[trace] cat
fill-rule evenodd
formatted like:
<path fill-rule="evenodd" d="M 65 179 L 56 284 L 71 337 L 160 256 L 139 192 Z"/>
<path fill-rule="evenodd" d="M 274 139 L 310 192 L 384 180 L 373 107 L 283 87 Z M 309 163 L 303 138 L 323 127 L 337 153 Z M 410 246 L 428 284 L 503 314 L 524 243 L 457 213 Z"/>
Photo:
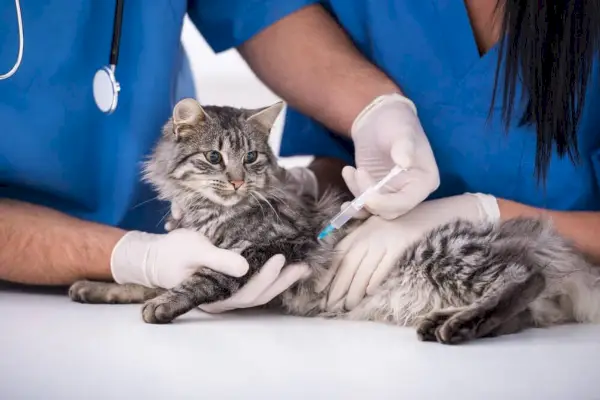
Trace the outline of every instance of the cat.
<path fill-rule="evenodd" d="M 72 301 L 87 303 L 143 303 L 142 316 L 146 323 L 168 323 L 197 306 L 229 298 L 255 274 L 272 255 L 284 254 L 287 263 L 306 262 L 310 267 L 310 274 L 267 304 L 292 315 L 374 321 L 416 328 L 418 340 L 455 344 L 475 339 L 515 333 L 531 327 L 543 327 L 570 322 L 595 323 L 600 321 L 600 269 L 589 262 L 569 241 L 557 234 L 548 220 L 520 218 L 494 224 L 456 220 L 432 229 L 399 256 L 395 267 L 376 291 L 365 297 L 352 311 L 345 310 L 342 301 L 327 310 L 328 269 L 335 254 L 335 245 L 361 223 L 355 220 L 320 242 L 316 237 L 345 200 L 342 194 L 330 191 L 317 200 L 297 196 L 285 186 L 285 169 L 279 167 L 268 142 L 270 131 L 283 106 L 282 102 L 254 110 L 220 106 L 201 106 L 195 99 L 184 99 L 177 103 L 152 154 L 144 164 L 144 179 L 155 187 L 160 198 L 177 204 L 183 212 L 178 227 L 194 229 L 204 234 L 217 246 L 238 252 L 248 260 L 251 269 L 245 276 L 236 278 L 203 268 L 172 290 L 87 281 L 76 282 L 68 289 Z"/>

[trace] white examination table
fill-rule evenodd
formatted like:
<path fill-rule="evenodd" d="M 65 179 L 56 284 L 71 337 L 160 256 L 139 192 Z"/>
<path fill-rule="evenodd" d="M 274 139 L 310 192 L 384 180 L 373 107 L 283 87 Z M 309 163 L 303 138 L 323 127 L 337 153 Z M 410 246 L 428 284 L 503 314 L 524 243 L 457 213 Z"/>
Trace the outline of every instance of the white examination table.
<path fill-rule="evenodd" d="M 414 330 L 377 324 L 297 318 L 249 312 L 212 316 L 195 310 L 169 325 L 149 325 L 142 322 L 138 305 L 84 305 L 70 302 L 64 291 L 28 291 L 3 284 L 0 288 L 0 400 L 32 399 L 437 399 L 573 399 L 600 399 L 600 326 L 567 326 L 544 330 L 530 330 L 524 333 L 452 347 L 417 341 Z"/>

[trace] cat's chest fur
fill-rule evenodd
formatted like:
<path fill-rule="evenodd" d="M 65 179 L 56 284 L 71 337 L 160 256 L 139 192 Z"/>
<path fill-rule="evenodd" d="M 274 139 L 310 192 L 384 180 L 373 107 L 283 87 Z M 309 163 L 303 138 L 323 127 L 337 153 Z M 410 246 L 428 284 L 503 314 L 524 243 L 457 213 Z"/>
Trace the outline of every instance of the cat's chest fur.
<path fill-rule="evenodd" d="M 182 217 L 179 224 L 179 227 L 195 230 L 209 239 L 216 246 L 240 252 L 251 244 L 238 235 L 231 234 L 227 234 L 227 227 L 236 222 L 236 219 L 243 218 L 243 215 L 224 212 L 220 210 L 204 209 L 184 209 L 182 213 Z"/>
<path fill-rule="evenodd" d="M 259 244 L 269 240 L 298 236 L 300 228 L 294 224 L 294 216 L 287 214 L 285 209 L 272 201 L 270 207 L 256 205 L 249 202 L 240 204 L 233 207 L 223 207 L 207 205 L 206 201 L 198 204 L 194 204 L 182 209 L 182 217 L 177 226 L 198 231 L 205 236 L 216 246 L 239 252 L 254 244 Z M 299 222 L 297 217 L 295 223 Z"/>

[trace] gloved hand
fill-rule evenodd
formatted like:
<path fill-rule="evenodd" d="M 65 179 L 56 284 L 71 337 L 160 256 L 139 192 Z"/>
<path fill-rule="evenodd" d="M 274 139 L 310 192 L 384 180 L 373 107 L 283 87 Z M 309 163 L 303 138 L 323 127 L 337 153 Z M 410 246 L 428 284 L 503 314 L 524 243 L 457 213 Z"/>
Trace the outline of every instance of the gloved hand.
<path fill-rule="evenodd" d="M 363 298 L 366 294 L 372 294 L 385 279 L 399 257 L 407 248 L 431 229 L 459 218 L 474 221 L 498 221 L 500 214 L 496 199 L 491 195 L 465 193 L 461 195 L 423 202 L 409 212 L 394 220 L 386 220 L 376 216 L 371 216 L 360 226 L 341 241 L 336 247 L 337 255 L 331 267 L 329 278 L 333 280 L 328 295 L 328 309 L 334 308 L 340 301 L 344 301 L 344 307 L 349 310 L 353 309 Z"/>
<path fill-rule="evenodd" d="M 131 231 L 124 235 L 114 247 L 111 257 L 111 269 L 114 280 L 118 283 L 131 283 L 138 284 L 148 287 L 158 287 L 169 289 L 179 284 L 202 266 L 236 277 L 242 276 L 247 273 L 249 267 L 246 259 L 237 253 L 216 247 L 203 235 L 195 231 L 184 229 L 178 229 L 166 234 L 153 234 L 136 231 Z"/>
<path fill-rule="evenodd" d="M 409 211 L 428 197 L 439 185 L 439 174 L 432 150 L 417 115 L 416 107 L 413 102 L 397 93 L 379 96 L 359 114 L 352 125 L 351 134 L 355 148 L 355 159 L 357 168 L 365 171 L 371 182 L 379 182 L 396 164 L 410 170 L 400 173 L 385 186 L 380 193 L 373 194 L 365 204 L 366 210 L 385 219 L 393 219 Z M 366 190 L 367 186 L 356 178 L 356 169 L 346 166 L 342 172 L 344 180 L 352 193 L 356 197 Z"/>
<path fill-rule="evenodd" d="M 310 270 L 307 264 L 303 263 L 290 264 L 284 268 L 285 258 L 283 255 L 275 255 L 269 259 L 258 273 L 254 276 L 236 293 L 231 297 L 225 300 L 199 306 L 200 309 L 209 313 L 220 313 L 231 310 L 261 306 L 266 304 L 299 280 L 310 275 Z"/>

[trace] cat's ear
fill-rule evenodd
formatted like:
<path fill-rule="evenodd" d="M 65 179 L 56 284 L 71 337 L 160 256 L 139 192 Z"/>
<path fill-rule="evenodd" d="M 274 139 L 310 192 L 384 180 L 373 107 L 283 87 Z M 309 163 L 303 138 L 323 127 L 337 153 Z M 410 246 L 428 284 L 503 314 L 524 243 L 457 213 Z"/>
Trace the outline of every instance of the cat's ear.
<path fill-rule="evenodd" d="M 285 104 L 281 101 L 270 106 L 255 110 L 250 111 L 250 115 L 247 117 L 247 121 L 253 123 L 257 124 L 263 130 L 268 134 L 271 130 L 284 105 Z"/>
<path fill-rule="evenodd" d="M 173 123 L 173 129 L 176 140 L 178 140 L 193 131 L 193 128 L 200 124 L 208 118 L 208 116 L 204 110 L 196 100 L 191 98 L 185 98 L 177 103 L 174 108 L 172 117 Z"/>

